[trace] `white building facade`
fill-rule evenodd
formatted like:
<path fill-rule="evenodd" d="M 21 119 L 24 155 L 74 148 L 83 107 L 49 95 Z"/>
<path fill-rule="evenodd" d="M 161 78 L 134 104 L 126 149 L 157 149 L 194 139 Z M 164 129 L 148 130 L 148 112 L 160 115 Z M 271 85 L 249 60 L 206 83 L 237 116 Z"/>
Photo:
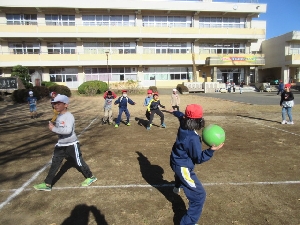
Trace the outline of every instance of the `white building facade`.
<path fill-rule="evenodd" d="M 243 80 L 247 83 L 255 83 L 258 79 L 258 68 L 265 65 L 265 57 L 261 49 L 261 43 L 265 40 L 266 28 L 266 22 L 257 20 L 259 14 L 266 12 L 267 4 L 259 4 L 257 0 L 248 0 L 241 3 L 234 1 L 222 2 L 207 0 L 176 1 L 172 0 L 139 0 L 81 1 L 77 0 L 67 1 L 54 0 L 50 1 L 34 1 L 12 0 L 0 3 L 0 76 L 10 76 L 12 68 L 17 65 L 27 66 L 35 78 L 34 85 L 39 85 L 41 81 L 51 81 L 66 85 L 71 88 L 76 88 L 82 83 L 89 80 L 98 80 L 116 82 L 131 80 L 139 81 L 141 87 L 155 86 L 160 87 L 174 87 L 178 84 L 191 81 L 198 82 L 233 82 L 238 83 Z"/>
<path fill-rule="evenodd" d="M 285 83 L 294 83 L 300 86 L 300 31 L 291 31 L 291 32 L 266 40 L 262 42 L 262 49 L 264 53 L 266 58 L 266 62 L 264 66 L 262 66 L 261 78 L 264 79 L 261 81 L 267 81 L 276 79 L 281 80 Z"/>

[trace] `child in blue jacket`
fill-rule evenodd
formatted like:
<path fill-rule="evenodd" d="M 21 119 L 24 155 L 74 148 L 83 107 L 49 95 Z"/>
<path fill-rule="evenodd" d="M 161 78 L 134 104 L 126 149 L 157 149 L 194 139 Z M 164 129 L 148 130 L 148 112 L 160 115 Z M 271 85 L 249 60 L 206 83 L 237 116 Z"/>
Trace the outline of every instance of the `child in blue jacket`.
<path fill-rule="evenodd" d="M 175 174 L 175 186 L 172 191 L 177 195 L 182 187 L 185 194 L 189 201 L 189 207 L 186 213 L 181 220 L 180 225 L 189 225 L 197 223 L 201 215 L 206 196 L 206 192 L 194 171 L 195 164 L 200 164 L 209 160 L 213 155 L 215 151 L 223 147 L 224 142 L 218 146 L 211 146 L 209 149 L 202 151 L 201 138 L 197 133 L 196 130 L 200 130 L 204 126 L 203 111 L 201 106 L 196 104 L 191 104 L 186 107 L 185 114 L 179 111 L 174 111 L 173 114 L 179 119 L 180 125 L 175 143 L 174 143 L 170 157 L 170 165 Z"/>
<path fill-rule="evenodd" d="M 116 122 L 115 126 L 116 128 L 119 127 L 121 119 L 122 114 L 124 111 L 127 118 L 126 125 L 129 126 L 130 126 L 129 120 L 130 118 L 130 114 L 127 107 L 127 103 L 132 104 L 130 105 L 135 105 L 136 103 L 131 100 L 131 99 L 127 97 L 127 91 L 125 90 L 122 91 L 122 96 L 117 99 L 114 104 L 116 105 L 119 104 L 119 114 L 117 119 Z"/>

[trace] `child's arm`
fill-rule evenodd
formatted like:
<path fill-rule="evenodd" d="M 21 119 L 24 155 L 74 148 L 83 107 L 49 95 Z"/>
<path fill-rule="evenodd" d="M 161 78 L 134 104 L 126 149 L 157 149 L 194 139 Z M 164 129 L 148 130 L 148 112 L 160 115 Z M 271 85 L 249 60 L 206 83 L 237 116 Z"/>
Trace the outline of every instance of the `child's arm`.
<path fill-rule="evenodd" d="M 113 103 L 116 105 L 120 103 L 120 98 L 119 98 Z"/>
<path fill-rule="evenodd" d="M 182 112 L 178 111 L 173 111 L 173 115 L 178 118 L 182 118 L 184 115 Z"/>
<path fill-rule="evenodd" d="M 132 105 L 135 105 L 137 103 L 133 102 L 129 97 L 128 99 L 128 103 Z"/>
<path fill-rule="evenodd" d="M 74 127 L 75 120 L 73 116 L 74 115 L 70 115 L 70 116 L 64 118 L 64 122 L 63 125 L 58 124 L 58 127 L 54 126 L 53 127 L 51 130 L 56 133 L 59 134 L 65 135 L 67 134 L 71 134 L 73 130 L 73 125 Z M 51 126 L 49 122 L 49 128 L 50 130 L 50 126 Z"/>
<path fill-rule="evenodd" d="M 159 106 L 163 108 L 165 108 L 165 106 L 160 103 L 160 100 L 159 102 Z"/>
<path fill-rule="evenodd" d="M 201 139 L 196 136 L 194 137 L 193 137 L 190 143 L 190 151 L 189 153 L 194 163 L 199 164 L 203 163 L 209 160 L 213 156 L 214 152 L 222 148 L 224 144 L 225 143 L 223 143 L 218 146 L 213 146 L 206 150 L 202 151 L 202 148 Z"/>

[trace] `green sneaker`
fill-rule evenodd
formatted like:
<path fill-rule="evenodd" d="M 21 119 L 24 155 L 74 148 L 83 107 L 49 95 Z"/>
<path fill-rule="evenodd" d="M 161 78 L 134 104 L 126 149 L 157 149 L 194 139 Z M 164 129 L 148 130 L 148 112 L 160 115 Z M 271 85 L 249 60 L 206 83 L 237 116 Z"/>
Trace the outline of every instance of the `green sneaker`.
<path fill-rule="evenodd" d="M 52 189 L 52 187 L 47 185 L 46 184 L 45 182 L 43 183 L 32 186 L 37 190 L 44 191 L 51 191 Z"/>
<path fill-rule="evenodd" d="M 98 180 L 97 179 L 97 178 L 93 176 L 91 178 L 87 178 L 84 182 L 81 183 L 81 186 L 88 186 L 92 183 Z"/>
<path fill-rule="evenodd" d="M 115 128 L 118 128 L 120 126 L 117 124 L 115 124 Z"/>
<path fill-rule="evenodd" d="M 132 125 L 128 122 L 128 123 L 125 124 L 128 126 Z"/>

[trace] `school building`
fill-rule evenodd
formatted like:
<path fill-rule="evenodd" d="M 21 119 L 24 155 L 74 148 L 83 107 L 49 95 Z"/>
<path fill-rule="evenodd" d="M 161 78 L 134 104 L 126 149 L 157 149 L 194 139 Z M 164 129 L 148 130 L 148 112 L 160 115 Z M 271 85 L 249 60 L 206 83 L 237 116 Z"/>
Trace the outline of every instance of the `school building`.
<path fill-rule="evenodd" d="M 77 0 L 26 1 L 22 0 L 10 0 L 0 2 L 0 75 L 5 77 L 11 75 L 12 68 L 17 65 L 27 66 L 30 70 L 31 78 L 34 85 L 40 85 L 41 81 L 53 81 L 71 88 L 76 88 L 85 81 L 94 80 L 99 80 L 107 82 L 117 82 L 129 80 L 139 81 L 141 87 L 155 86 L 160 87 L 176 87 L 178 83 L 193 82 L 216 82 L 223 83 L 244 81 L 248 84 L 262 81 L 273 72 L 267 73 L 266 66 L 269 59 L 273 67 L 276 63 L 276 75 L 297 74 L 299 79 L 299 48 L 300 39 L 298 34 L 298 44 L 294 43 L 295 34 L 284 34 L 284 50 L 292 54 L 283 55 L 282 51 L 276 53 L 284 65 L 284 69 L 279 69 L 273 54 L 266 51 L 276 51 L 271 40 L 265 41 L 266 33 L 266 21 L 259 20 L 259 14 L 266 13 L 267 5 L 260 3 L 256 0 L 245 0 L 241 1 L 231 0 L 224 1 L 220 0 L 111 0 L 107 1 L 91 0 L 87 1 Z M 290 64 L 286 65 L 287 60 Z"/>
<path fill-rule="evenodd" d="M 298 86 L 300 86 L 300 31 L 291 31 L 291 32 L 266 40 L 262 42 L 262 50 L 265 56 L 265 65 L 261 69 L 261 81 L 266 82 L 276 79 L 281 80 L 285 83 L 294 83 Z"/>

